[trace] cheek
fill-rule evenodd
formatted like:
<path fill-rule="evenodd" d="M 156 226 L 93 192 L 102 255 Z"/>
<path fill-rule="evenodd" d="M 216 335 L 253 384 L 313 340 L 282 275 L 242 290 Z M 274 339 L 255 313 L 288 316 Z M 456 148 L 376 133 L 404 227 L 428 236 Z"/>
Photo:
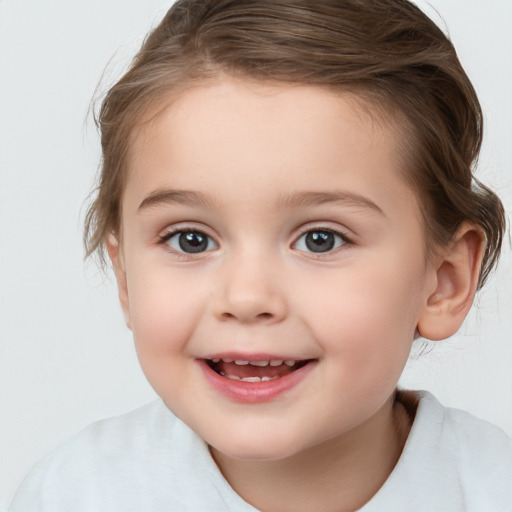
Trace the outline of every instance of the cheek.
<path fill-rule="evenodd" d="M 401 360 L 408 354 L 416 326 L 421 302 L 420 269 L 407 269 L 404 261 L 389 261 L 381 254 L 378 262 L 361 261 L 347 269 L 341 269 L 334 277 L 312 280 L 309 284 L 309 293 L 306 293 L 306 287 L 295 294 L 300 297 L 308 296 L 309 300 L 304 305 L 304 316 L 309 319 L 310 327 L 324 350 L 342 355 L 350 354 L 349 360 L 358 359 L 362 366 L 365 360 L 372 360 L 375 354 L 391 363 L 396 359 Z"/>
<path fill-rule="evenodd" d="M 131 324 L 137 349 L 141 355 L 148 351 L 151 356 L 159 357 L 165 354 L 183 350 L 193 331 L 204 311 L 208 294 L 204 286 L 191 273 L 183 272 L 174 272 L 171 268 L 164 269 L 149 265 L 148 268 L 138 268 L 138 272 L 132 273 L 128 286 L 130 308 Z"/>
<path fill-rule="evenodd" d="M 176 273 L 171 269 L 147 265 L 146 268 L 138 267 L 138 273 L 132 273 L 129 285 L 131 323 L 137 356 L 144 374 L 158 395 L 162 397 L 169 407 L 186 418 L 186 410 L 180 410 L 184 394 L 193 393 L 194 381 L 190 381 L 190 369 L 194 359 L 189 357 L 188 348 L 197 325 L 204 313 L 206 301 L 202 299 L 208 296 L 195 280 L 185 272 Z"/>
<path fill-rule="evenodd" d="M 391 279 L 389 274 L 383 275 L 370 267 L 365 267 L 365 271 L 360 274 L 354 270 L 349 276 L 343 276 L 325 285 L 315 295 L 316 299 L 308 302 L 310 328 L 326 356 L 326 388 L 330 385 L 335 391 L 338 400 L 347 402 L 344 411 L 352 410 L 355 420 L 369 414 L 382 405 L 383 401 L 393 392 L 409 356 L 416 323 L 414 291 L 410 284 L 404 286 L 404 281 Z"/>

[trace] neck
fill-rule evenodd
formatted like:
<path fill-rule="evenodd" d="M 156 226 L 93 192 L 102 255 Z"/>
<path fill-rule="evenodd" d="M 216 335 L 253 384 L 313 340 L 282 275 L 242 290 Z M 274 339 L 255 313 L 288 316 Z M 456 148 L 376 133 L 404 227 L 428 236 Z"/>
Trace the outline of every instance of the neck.
<path fill-rule="evenodd" d="M 357 510 L 370 500 L 388 478 L 399 458 L 411 427 L 410 416 L 401 402 L 392 396 L 376 414 L 355 429 L 327 442 L 281 460 L 257 461 L 232 459 L 212 448 L 212 454 L 220 469 L 235 491 L 249 503 L 263 512 L 311 511 L 340 512 Z"/>

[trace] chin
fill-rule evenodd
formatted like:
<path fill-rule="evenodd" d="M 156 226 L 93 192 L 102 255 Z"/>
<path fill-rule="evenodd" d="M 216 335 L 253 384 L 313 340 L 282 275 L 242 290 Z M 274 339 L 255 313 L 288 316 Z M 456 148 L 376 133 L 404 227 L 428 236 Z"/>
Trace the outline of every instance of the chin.
<path fill-rule="evenodd" d="M 295 455 L 299 450 L 296 443 L 291 442 L 290 438 L 282 439 L 269 438 L 265 436 L 257 436 L 259 439 L 237 439 L 231 438 L 225 442 L 210 443 L 210 447 L 228 457 L 234 459 L 248 461 L 257 461 L 280 460 Z"/>

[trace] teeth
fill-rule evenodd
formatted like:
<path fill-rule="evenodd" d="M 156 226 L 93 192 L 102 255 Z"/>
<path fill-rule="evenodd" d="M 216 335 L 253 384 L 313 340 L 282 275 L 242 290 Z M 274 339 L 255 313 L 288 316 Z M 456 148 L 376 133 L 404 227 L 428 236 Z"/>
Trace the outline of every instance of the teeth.
<path fill-rule="evenodd" d="M 246 382 L 264 382 L 276 379 L 280 377 L 275 376 L 273 377 L 267 376 L 265 376 L 261 378 L 257 377 L 250 377 L 242 378 L 241 381 Z"/>
<path fill-rule="evenodd" d="M 284 364 L 291 367 L 297 364 L 297 360 L 263 360 L 259 361 L 239 360 L 234 360 L 230 358 L 215 358 L 211 360 L 214 363 L 218 363 L 222 361 L 226 363 L 234 363 L 241 366 L 250 365 L 260 367 L 265 367 L 270 365 L 272 367 L 276 367 Z"/>
<path fill-rule="evenodd" d="M 254 366 L 263 367 L 265 367 L 269 365 L 269 361 L 251 361 L 250 364 Z"/>
<path fill-rule="evenodd" d="M 219 372 L 220 375 L 229 379 L 247 382 L 263 382 L 276 379 L 280 377 L 275 376 L 273 377 L 267 376 L 261 377 L 263 378 L 255 377 L 251 377 L 239 378 L 238 376 L 232 375 L 227 374 L 223 372 Z"/>

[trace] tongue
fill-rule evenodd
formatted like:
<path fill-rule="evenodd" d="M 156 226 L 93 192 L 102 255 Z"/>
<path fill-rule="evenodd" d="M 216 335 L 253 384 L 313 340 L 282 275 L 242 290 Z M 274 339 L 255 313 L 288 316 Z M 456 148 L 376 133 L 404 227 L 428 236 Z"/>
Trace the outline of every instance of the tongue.
<path fill-rule="evenodd" d="M 265 377 L 269 377 L 273 378 L 278 377 L 283 377 L 291 373 L 296 368 L 283 364 L 276 366 L 270 366 L 262 367 L 254 366 L 249 364 L 245 365 L 238 365 L 233 362 L 228 363 L 221 361 L 216 366 L 217 370 L 227 375 L 235 376 L 241 379 L 249 377 L 257 377 L 261 378 Z"/>

